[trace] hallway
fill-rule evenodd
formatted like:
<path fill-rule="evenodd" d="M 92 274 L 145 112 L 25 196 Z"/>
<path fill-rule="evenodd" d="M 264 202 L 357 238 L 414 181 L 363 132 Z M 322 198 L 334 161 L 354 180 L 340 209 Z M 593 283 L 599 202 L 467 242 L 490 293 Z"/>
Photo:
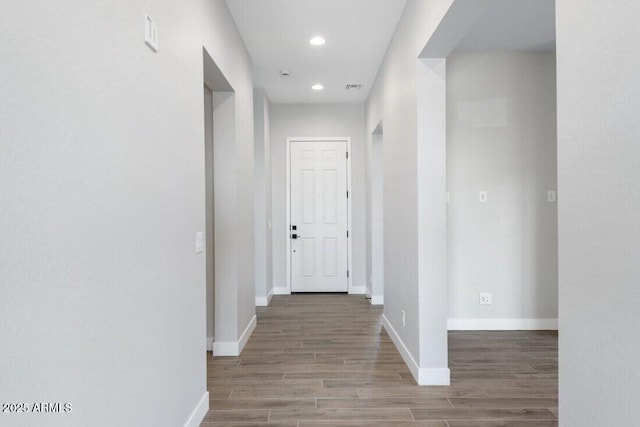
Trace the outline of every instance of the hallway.
<path fill-rule="evenodd" d="M 274 296 L 269 307 L 257 307 L 258 325 L 240 357 L 208 357 L 208 388 L 211 398 L 210 409 L 201 426 L 206 427 L 228 425 L 237 426 L 428 426 L 432 427 L 495 426 L 557 426 L 557 333 L 540 331 L 476 332 L 449 332 L 450 387 L 418 387 L 392 342 L 381 325 L 382 307 L 372 306 L 362 295 L 296 294 L 290 296 Z"/>

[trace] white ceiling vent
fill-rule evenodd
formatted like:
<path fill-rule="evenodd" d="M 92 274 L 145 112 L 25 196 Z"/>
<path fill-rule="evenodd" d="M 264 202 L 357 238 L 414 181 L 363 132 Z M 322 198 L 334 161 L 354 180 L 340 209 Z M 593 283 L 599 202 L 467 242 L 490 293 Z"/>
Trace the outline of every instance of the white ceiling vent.
<path fill-rule="evenodd" d="M 363 86 L 362 84 L 346 84 L 345 89 L 348 90 L 361 90 Z"/>

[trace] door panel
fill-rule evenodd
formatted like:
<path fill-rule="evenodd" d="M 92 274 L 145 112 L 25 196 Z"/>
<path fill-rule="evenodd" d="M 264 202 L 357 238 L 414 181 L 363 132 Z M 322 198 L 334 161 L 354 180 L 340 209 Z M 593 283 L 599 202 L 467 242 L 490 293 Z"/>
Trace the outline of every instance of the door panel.
<path fill-rule="evenodd" d="M 315 170 L 303 170 L 301 172 L 303 184 L 301 197 L 302 195 L 303 213 L 302 224 L 312 225 L 315 224 Z"/>
<path fill-rule="evenodd" d="M 316 274 L 316 267 L 315 269 L 316 262 L 315 239 L 306 237 L 301 239 L 302 247 L 301 262 L 302 260 L 302 276 L 305 278 L 314 278 Z"/>
<path fill-rule="evenodd" d="M 336 170 L 323 170 L 323 221 L 324 225 L 337 225 L 337 188 L 338 182 Z"/>
<path fill-rule="evenodd" d="M 333 238 L 324 238 L 323 259 L 324 262 L 323 267 L 323 273 L 324 277 L 336 277 L 338 273 L 339 264 L 338 257 L 338 244 L 337 239 Z"/>
<path fill-rule="evenodd" d="M 291 240 L 291 272 L 293 292 L 344 292 L 348 291 L 347 276 L 347 193 L 346 141 L 292 141 L 291 146 L 291 213 L 291 225 L 297 228 L 290 231 L 291 237 L 295 234 L 297 238 Z"/>

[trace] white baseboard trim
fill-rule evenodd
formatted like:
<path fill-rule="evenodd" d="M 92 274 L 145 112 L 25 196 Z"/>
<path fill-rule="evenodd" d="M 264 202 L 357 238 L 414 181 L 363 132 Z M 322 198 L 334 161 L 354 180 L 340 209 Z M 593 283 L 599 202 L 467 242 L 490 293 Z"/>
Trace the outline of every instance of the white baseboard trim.
<path fill-rule="evenodd" d="M 291 294 L 291 293 L 288 287 L 274 287 L 273 290 L 273 294 L 276 295 L 287 295 Z"/>
<path fill-rule="evenodd" d="M 408 367 L 415 379 L 418 381 L 419 375 L 419 366 L 407 348 L 404 343 L 388 320 L 385 314 L 382 315 L 383 326 L 394 343 L 401 355 L 405 363 Z"/>
<path fill-rule="evenodd" d="M 348 293 L 351 294 L 365 294 L 366 292 L 366 288 L 363 286 L 352 286 Z"/>
<path fill-rule="evenodd" d="M 370 299 L 370 301 L 371 305 L 384 305 L 384 296 L 382 295 L 372 295 L 371 291 L 368 287 L 366 290 L 366 297 Z"/>
<path fill-rule="evenodd" d="M 527 319 L 517 318 L 495 319 L 458 319 L 447 319 L 448 330 L 558 330 L 558 319 Z"/>
<path fill-rule="evenodd" d="M 213 346 L 214 338 L 212 337 L 207 337 L 206 340 L 206 347 L 207 351 L 213 351 Z"/>
<path fill-rule="evenodd" d="M 374 305 L 384 305 L 384 296 L 380 295 L 374 295 L 376 296 L 371 296 L 371 304 Z"/>
<path fill-rule="evenodd" d="M 255 314 L 252 319 L 249 323 L 245 330 L 238 341 L 230 342 L 213 342 L 213 352 L 214 356 L 239 356 L 251 335 L 256 327 L 257 323 L 257 318 Z"/>
<path fill-rule="evenodd" d="M 240 355 L 251 335 L 255 329 L 257 325 L 257 317 L 254 313 L 254 315 L 241 336 L 239 342 L 239 346 L 238 355 Z"/>
<path fill-rule="evenodd" d="M 261 297 L 256 296 L 255 301 L 255 305 L 258 306 L 264 307 L 268 306 L 273 296 L 274 292 L 273 287 L 268 294 L 267 296 Z"/>
<path fill-rule="evenodd" d="M 450 370 L 447 368 L 421 368 L 419 371 L 418 385 L 450 386 Z"/>
<path fill-rule="evenodd" d="M 225 342 L 217 341 L 213 343 L 213 356 L 239 356 L 238 346 L 238 342 Z"/>
<path fill-rule="evenodd" d="M 206 415 L 209 409 L 209 392 L 207 391 L 200 400 L 196 407 L 187 421 L 184 425 L 184 427 L 199 427 L 201 423 Z"/>
<path fill-rule="evenodd" d="M 450 370 L 447 368 L 420 368 L 404 343 L 384 314 L 383 313 L 382 318 L 384 327 L 387 332 L 396 346 L 418 385 L 450 385 Z"/>

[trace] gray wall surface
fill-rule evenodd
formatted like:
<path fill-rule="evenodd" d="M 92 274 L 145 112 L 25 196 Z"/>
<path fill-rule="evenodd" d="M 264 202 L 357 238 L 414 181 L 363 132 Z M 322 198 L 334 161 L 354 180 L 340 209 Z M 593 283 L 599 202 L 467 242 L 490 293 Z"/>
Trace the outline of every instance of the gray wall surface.
<path fill-rule="evenodd" d="M 556 116 L 555 52 L 512 52 L 454 52 L 447 59 L 447 188 L 450 194 L 448 209 L 448 249 L 449 317 L 455 319 L 491 318 L 524 319 L 557 319 L 557 204 L 547 202 L 547 190 L 556 190 Z M 479 305 L 479 292 L 492 292 L 492 305 Z M 488 191 L 487 203 L 479 203 L 479 191 Z"/>
<path fill-rule="evenodd" d="M 567 427 L 627 426 L 638 424 L 640 406 L 637 401 L 640 394 L 640 314 L 640 139 L 640 57 L 638 53 L 640 2 L 628 0 L 596 1 L 558 0 L 556 5 L 558 92 L 559 274 L 559 313 L 560 426 Z"/>
<path fill-rule="evenodd" d="M 205 187 L 203 85 L 203 44 L 229 80 L 236 93 L 237 144 L 233 164 L 235 203 L 226 206 L 235 221 L 236 256 L 243 254 L 242 268 L 232 272 L 237 288 L 233 318 L 225 320 L 233 331 L 244 329 L 254 314 L 253 223 L 253 98 L 251 62 L 223 0 L 195 0 L 187 6 L 169 0 L 80 3 L 64 0 L 49 4 L 33 0 L 3 4 L 0 25 L 1 78 L 0 83 L 0 287 L 0 402 L 71 402 L 74 410 L 68 414 L 2 414 L 0 424 L 16 426 L 183 426 L 206 394 L 205 323 L 205 255 L 195 253 L 195 232 L 205 232 Z M 144 43 L 145 12 L 158 25 L 160 50 L 154 54 Z"/>

